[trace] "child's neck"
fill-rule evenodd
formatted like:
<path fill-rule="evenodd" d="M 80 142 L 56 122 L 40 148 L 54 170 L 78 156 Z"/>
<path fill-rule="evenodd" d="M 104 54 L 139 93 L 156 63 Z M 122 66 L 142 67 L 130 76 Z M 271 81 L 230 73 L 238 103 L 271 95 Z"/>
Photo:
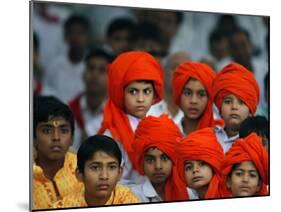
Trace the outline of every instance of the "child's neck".
<path fill-rule="evenodd" d="M 209 185 L 205 186 L 204 186 L 198 189 L 196 189 L 197 192 L 199 196 L 199 199 L 204 199 L 206 193 L 208 189 L 208 187 Z"/>
<path fill-rule="evenodd" d="M 228 137 L 231 137 L 236 136 L 239 132 L 239 131 L 235 129 L 230 127 L 226 127 L 225 130 Z"/>
<path fill-rule="evenodd" d="M 104 199 L 100 199 L 93 197 L 89 194 L 86 191 L 84 195 L 85 199 L 85 200 L 88 206 L 98 206 L 105 205 L 108 200 L 111 197 Z"/>
<path fill-rule="evenodd" d="M 161 198 L 163 200 L 165 200 L 165 183 L 157 183 L 159 184 L 152 183 L 153 188 L 155 189 L 157 193 Z"/>
<path fill-rule="evenodd" d="M 44 174 L 48 179 L 53 180 L 54 177 L 58 171 L 58 170 L 62 168 L 64 164 L 64 158 L 60 160 L 55 160 L 53 161 L 45 158 L 39 155 L 38 154 L 38 158 L 36 160 L 37 165 L 41 167 L 44 173 Z"/>
<path fill-rule="evenodd" d="M 198 119 L 190 119 L 185 116 L 184 118 L 183 125 L 184 134 L 187 135 L 196 130 L 198 123 Z"/>

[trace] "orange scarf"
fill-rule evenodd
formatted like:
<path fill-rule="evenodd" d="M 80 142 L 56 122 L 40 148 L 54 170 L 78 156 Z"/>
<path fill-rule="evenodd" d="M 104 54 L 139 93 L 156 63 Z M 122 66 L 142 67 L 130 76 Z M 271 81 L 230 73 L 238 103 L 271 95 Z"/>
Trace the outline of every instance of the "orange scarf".
<path fill-rule="evenodd" d="M 216 196 L 213 196 L 215 187 L 213 186 L 214 182 L 214 177 L 217 172 L 218 174 L 223 161 L 224 155 L 223 150 L 221 146 L 217 140 L 216 136 L 212 128 L 204 128 L 191 133 L 176 144 L 176 152 L 178 156 L 178 167 L 177 165 L 179 176 L 180 174 L 181 179 L 185 181 L 184 164 L 185 160 L 198 160 L 203 161 L 209 164 L 212 168 L 214 172 L 214 176 L 209 184 L 208 189 L 205 195 L 204 199 L 212 198 L 216 198 Z"/>
<path fill-rule="evenodd" d="M 103 114 L 104 114 L 103 120 L 101 128 L 98 132 L 98 134 L 103 134 L 108 128 L 112 135 L 112 137 L 122 144 L 132 163 L 134 159 L 134 155 L 132 151 L 131 143 L 134 137 L 134 133 L 130 125 L 129 121 L 125 112 L 124 103 L 124 88 L 130 83 L 134 81 L 141 80 L 148 80 L 153 81 L 155 92 L 155 103 L 159 102 L 162 98 L 163 80 L 163 73 L 162 69 L 160 65 L 154 57 L 149 54 L 145 52 L 133 52 L 127 52 L 119 55 L 108 68 L 108 83 L 109 99 L 105 105 Z"/>
<path fill-rule="evenodd" d="M 204 112 L 201 117 L 198 123 L 197 129 L 214 126 L 214 122 L 212 106 L 213 105 L 212 96 L 212 83 L 216 75 L 216 74 L 210 67 L 205 64 L 196 62 L 187 62 L 178 66 L 173 74 L 173 94 L 174 100 L 177 105 L 180 105 L 180 98 L 182 94 L 184 87 L 190 78 L 193 78 L 201 82 L 207 92 L 208 96 L 208 102 Z"/>
<path fill-rule="evenodd" d="M 223 164 L 221 168 L 221 176 L 219 176 L 220 180 L 218 187 L 218 195 L 221 197 L 231 197 L 231 191 L 226 187 L 227 178 L 230 173 L 232 169 L 233 165 L 241 163 L 245 161 L 252 161 L 255 165 L 261 177 L 262 185 L 260 190 L 256 195 L 267 195 L 268 193 L 267 189 L 268 181 L 268 152 L 264 149 L 261 138 L 254 133 L 252 133 L 245 138 L 238 139 L 227 153 Z"/>
<path fill-rule="evenodd" d="M 231 63 L 223 68 L 217 75 L 213 83 L 213 98 L 215 103 L 219 110 L 221 110 L 221 107 L 224 97 L 230 94 L 233 94 L 242 100 L 248 107 L 251 113 L 255 114 L 259 100 L 260 92 L 259 87 L 255 78 L 252 72 L 251 72 L 241 65 L 237 63 Z"/>
<path fill-rule="evenodd" d="M 135 138 L 132 145 L 136 155 L 135 166 L 140 174 L 144 175 L 144 155 L 147 150 L 151 147 L 156 147 L 167 155 L 172 161 L 173 165 L 171 174 L 167 180 L 165 186 L 165 201 L 185 200 L 189 199 L 188 198 L 187 192 L 183 181 L 179 177 L 177 172 L 176 163 L 177 157 L 174 150 L 175 148 L 176 140 L 181 138 L 181 134 L 178 128 L 170 118 L 166 115 L 161 115 L 160 117 L 156 117 L 150 116 L 143 118 L 140 122 L 136 130 L 135 134 Z"/>

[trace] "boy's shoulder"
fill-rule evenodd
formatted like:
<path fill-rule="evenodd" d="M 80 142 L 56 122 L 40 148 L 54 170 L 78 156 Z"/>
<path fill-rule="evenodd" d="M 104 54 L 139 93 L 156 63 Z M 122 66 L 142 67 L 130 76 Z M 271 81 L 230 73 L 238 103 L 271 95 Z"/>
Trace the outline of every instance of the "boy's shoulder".
<path fill-rule="evenodd" d="M 132 191 L 129 187 L 123 185 L 117 184 L 115 188 L 115 197 L 113 201 L 113 204 L 122 204 L 135 203 L 139 203 L 139 199 L 138 198 Z"/>
<path fill-rule="evenodd" d="M 83 190 L 79 191 L 81 192 L 74 192 L 66 196 L 60 200 L 59 200 L 53 204 L 52 208 L 62 208 L 79 207 L 87 207 L 87 203 L 86 202 L 83 194 Z"/>

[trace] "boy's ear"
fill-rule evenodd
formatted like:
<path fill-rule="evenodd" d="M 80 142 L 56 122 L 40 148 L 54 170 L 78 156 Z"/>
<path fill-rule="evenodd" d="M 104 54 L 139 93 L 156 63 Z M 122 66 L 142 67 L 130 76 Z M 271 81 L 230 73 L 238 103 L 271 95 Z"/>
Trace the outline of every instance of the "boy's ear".
<path fill-rule="evenodd" d="M 83 182 L 83 175 L 78 169 L 78 167 L 75 171 L 75 173 L 76 177 L 79 182 Z"/>
<path fill-rule="evenodd" d="M 227 178 L 226 185 L 229 190 L 231 189 L 231 177 L 229 175 Z"/>

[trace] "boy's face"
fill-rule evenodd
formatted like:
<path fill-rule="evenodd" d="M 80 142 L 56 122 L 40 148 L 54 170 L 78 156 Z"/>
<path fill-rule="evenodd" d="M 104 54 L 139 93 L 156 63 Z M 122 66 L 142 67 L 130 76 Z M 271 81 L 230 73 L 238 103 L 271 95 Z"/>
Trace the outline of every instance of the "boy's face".
<path fill-rule="evenodd" d="M 190 79 L 186 84 L 183 89 L 181 96 L 180 105 L 180 107 L 184 113 L 185 117 L 189 118 L 190 119 L 199 119 L 203 113 L 206 107 L 208 100 L 208 96 L 206 91 L 204 87 L 201 83 L 200 81 L 194 79 Z"/>
<path fill-rule="evenodd" d="M 121 29 L 123 30 L 118 30 L 114 32 L 113 33 L 108 39 L 108 42 L 109 44 L 117 55 L 119 55 L 119 54 L 129 50 L 130 49 L 129 36 L 130 33 L 129 30 L 125 29 Z"/>
<path fill-rule="evenodd" d="M 105 58 L 101 57 L 94 57 L 90 59 L 87 65 L 86 69 L 84 73 L 84 81 L 86 88 L 87 91 L 94 94 L 101 93 L 105 93 L 106 89 L 106 70 L 108 63 L 108 62 Z"/>
<path fill-rule="evenodd" d="M 122 169 L 119 164 L 117 158 L 114 157 L 102 151 L 96 151 L 90 160 L 86 161 L 84 169 L 84 173 L 78 172 L 78 179 L 84 183 L 85 189 L 85 193 L 89 198 L 101 200 L 105 200 L 105 203 L 109 199 L 112 192 L 122 175 Z"/>
<path fill-rule="evenodd" d="M 124 92 L 124 101 L 125 109 L 127 113 L 138 118 L 143 118 L 146 114 L 154 102 L 154 91 L 152 83 L 140 82 L 134 81 L 126 86 Z"/>
<path fill-rule="evenodd" d="M 86 30 L 82 25 L 78 24 L 73 24 L 69 29 L 67 33 L 65 38 L 67 42 L 70 46 L 72 48 L 77 49 L 81 49 L 85 48 L 88 44 L 89 40 L 89 36 L 87 31 Z"/>
<path fill-rule="evenodd" d="M 39 157 L 41 156 L 42 157 L 49 160 L 58 160 L 63 159 L 68 149 L 72 143 L 72 139 L 71 128 L 70 123 L 65 120 L 64 118 L 60 117 L 53 117 L 55 118 L 51 118 L 46 122 L 40 122 L 36 128 L 36 138 L 34 138 L 34 145 L 37 151 Z"/>
<path fill-rule="evenodd" d="M 196 190 L 199 189 L 206 187 L 208 187 L 211 180 L 213 176 L 213 172 L 211 166 L 205 162 L 203 161 L 195 160 L 191 160 L 189 161 L 185 161 L 184 167 L 185 173 L 185 179 L 187 186 L 191 188 Z"/>
<path fill-rule="evenodd" d="M 155 184 L 164 183 L 165 183 L 167 179 L 170 175 L 172 170 L 172 162 L 168 156 L 160 150 L 157 148 L 152 147 L 148 149 L 146 153 L 144 155 L 144 172 L 151 182 Z"/>
<path fill-rule="evenodd" d="M 237 131 L 240 127 L 240 125 L 245 119 L 251 115 L 248 107 L 245 103 L 234 95 L 230 94 L 232 95 L 225 96 L 223 99 L 223 100 L 221 108 L 221 116 L 223 119 L 227 128 L 231 128 Z"/>
<path fill-rule="evenodd" d="M 250 161 L 244 161 L 233 170 L 230 176 L 227 180 L 227 187 L 231 190 L 232 194 L 232 196 L 252 196 L 256 194 L 260 189 L 261 188 L 261 184 L 259 179 L 259 175 L 257 170 L 254 164 Z"/>

